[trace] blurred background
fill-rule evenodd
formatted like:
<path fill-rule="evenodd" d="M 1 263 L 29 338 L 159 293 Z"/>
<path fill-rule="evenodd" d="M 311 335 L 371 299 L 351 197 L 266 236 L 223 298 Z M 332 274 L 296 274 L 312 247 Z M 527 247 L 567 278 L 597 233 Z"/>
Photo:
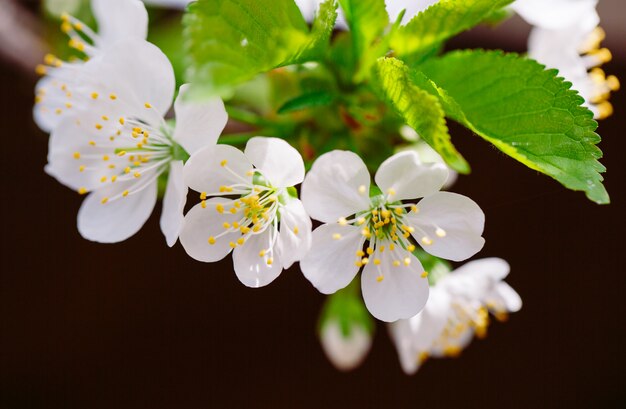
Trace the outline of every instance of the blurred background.
<path fill-rule="evenodd" d="M 252 290 L 241 285 L 233 273 L 230 258 L 215 264 L 204 264 L 191 260 L 179 245 L 169 250 L 158 228 L 158 211 L 136 237 L 116 245 L 101 245 L 82 240 L 75 228 L 76 214 L 82 198 L 44 174 L 48 138 L 32 122 L 34 67 L 58 38 L 58 26 L 43 10 L 38 1 L 0 0 L 0 128 L 5 145 L 2 157 L 2 248 L 0 284 L 0 408 L 204 408 L 209 407 L 302 408 L 453 408 L 626 408 L 626 311 L 625 166 L 626 92 L 613 95 L 614 115 L 600 123 L 607 187 L 613 203 L 602 207 L 515 162 L 459 126 L 450 124 L 454 142 L 472 165 L 472 177 L 461 177 L 453 190 L 472 197 L 487 213 L 486 245 L 480 257 L 501 256 L 513 265 L 508 281 L 522 296 L 525 306 L 506 323 L 493 323 L 486 340 L 477 340 L 456 359 L 431 360 L 413 378 L 403 375 L 385 327 L 379 324 L 372 351 L 362 367 L 351 373 L 338 373 L 325 358 L 314 331 L 323 298 L 294 267 L 267 288 Z M 499 48 L 509 51 L 525 52 L 529 27 L 515 17 L 496 28 L 480 27 L 453 40 L 448 48 Z M 614 60 L 603 67 L 607 73 L 626 79 L 626 1 L 600 0 L 599 11 Z M 152 11 L 150 19 L 164 29 L 152 32 L 152 40 L 169 52 L 181 74 L 179 13 Z"/>

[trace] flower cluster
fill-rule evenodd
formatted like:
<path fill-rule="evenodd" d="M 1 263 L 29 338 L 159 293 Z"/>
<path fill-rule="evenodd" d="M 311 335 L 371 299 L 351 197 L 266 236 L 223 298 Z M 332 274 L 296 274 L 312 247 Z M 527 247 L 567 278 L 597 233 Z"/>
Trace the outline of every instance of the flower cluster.
<path fill-rule="evenodd" d="M 203 262 L 216 262 L 232 252 L 235 273 L 242 283 L 253 288 L 267 285 L 298 260 L 304 274 L 322 293 L 332 293 L 348 285 L 363 266 L 362 290 L 366 305 L 374 316 L 387 322 L 410 317 L 422 310 L 428 298 L 428 274 L 413 253 L 418 245 L 437 256 L 453 260 L 464 260 L 482 249 L 483 212 L 472 200 L 458 194 L 438 192 L 448 178 L 448 169 L 442 164 L 423 164 L 415 151 L 401 152 L 384 161 L 375 177 L 378 188 L 370 185 L 369 171 L 356 153 L 334 150 L 319 157 L 305 178 L 305 164 L 299 152 L 282 139 L 263 137 L 249 138 L 244 151 L 217 141 L 229 118 L 220 98 L 199 101 L 189 96 L 189 85 L 182 85 L 174 104 L 175 121 L 166 119 L 174 93 L 174 70 L 164 53 L 145 40 L 147 19 L 140 1 L 117 1 L 115 13 L 105 12 L 106 5 L 100 0 L 92 2 L 101 32 L 97 34 L 72 16 L 63 16 L 63 29 L 70 37 L 70 43 L 88 57 L 88 61 L 66 63 L 53 56 L 46 57 L 47 66 L 37 68 L 44 76 L 38 85 L 35 118 L 42 129 L 51 132 L 47 172 L 62 183 L 87 196 L 78 214 L 78 231 L 89 240 L 108 243 L 118 242 L 133 236 L 149 218 L 157 200 L 159 182 L 165 182 L 160 226 L 170 247 L 179 239 L 190 257 Z M 200 193 L 200 202 L 184 215 L 188 187 Z M 324 223 L 312 233 L 312 222 L 309 216 Z M 302 202 L 294 187 L 302 183 Z M 423 198 L 417 205 L 410 201 Z"/>
<path fill-rule="evenodd" d="M 203 1 L 189 7 L 191 47 L 201 58 L 189 70 L 191 82 L 177 88 L 173 64 L 159 48 L 147 41 L 148 14 L 141 0 L 91 0 L 97 31 L 71 15 L 61 16 L 61 28 L 80 57 L 67 62 L 51 54 L 35 69 L 42 76 L 35 89 L 34 121 L 50 136 L 46 173 L 85 197 L 77 216 L 77 229 L 86 240 L 113 244 L 130 238 L 143 227 L 161 198 L 160 228 L 170 248 L 179 241 L 190 258 L 210 264 L 232 255 L 233 270 L 243 285 L 257 289 L 269 284 L 297 262 L 305 278 L 328 299 L 319 330 L 325 353 L 342 370 L 352 369 L 362 361 L 372 345 L 373 317 L 388 323 L 404 371 L 414 374 L 426 357 L 455 356 L 474 338 L 485 336 L 490 314 L 501 320 L 521 308 L 521 298 L 504 282 L 509 264 L 496 258 L 471 261 L 451 273 L 438 271 L 437 266 L 467 260 L 483 249 L 485 216 L 479 205 L 466 196 L 446 191 L 469 167 L 451 144 L 444 118 L 453 118 L 522 163 L 555 177 L 568 187 L 593 193 L 597 202 L 608 202 L 608 194 L 593 183 L 601 181 L 590 111 L 580 107 L 580 98 L 553 72 L 523 57 L 481 51 L 430 58 L 452 31 L 435 42 L 432 27 L 420 27 L 424 20 L 447 14 L 459 30 L 495 17 L 503 5 L 462 3 L 454 14 L 452 1 L 442 5 L 433 0 L 379 2 L 376 14 L 355 9 L 344 14 L 335 1 L 295 0 L 303 19 L 294 4 L 272 5 L 272 19 L 250 21 L 240 30 L 228 19 L 243 18 L 258 11 L 251 2 L 218 3 Z M 606 76 L 599 66 L 610 59 L 610 51 L 599 47 L 603 37 L 595 7 L 598 0 L 517 0 L 510 7 L 534 26 L 528 54 L 572 82 L 598 119 L 611 114 L 609 95 L 620 86 L 615 76 Z M 556 104 L 553 93 L 530 93 L 522 111 L 478 115 L 479 109 L 496 101 L 509 101 L 523 93 L 512 87 L 490 87 L 508 80 L 499 77 L 470 93 L 463 86 L 481 80 L 473 73 L 468 81 L 451 81 L 446 61 L 458 70 L 464 60 L 483 67 L 492 61 L 560 87 L 563 106 Z M 533 133 L 531 117 L 539 100 L 548 111 L 565 114 L 564 120 L 546 114 L 542 122 L 554 121 L 555 134 Z M 558 167 L 545 160 L 575 149 L 583 149 L 581 167 Z M 587 116 L 567 140 L 558 126 L 570 127 L 571 115 Z M 145 3 L 184 7 L 188 0 L 152 0 Z M 275 19 L 294 24 L 279 35 L 272 31 Z M 518 121 L 521 129 L 504 129 L 509 118 L 526 118 Z M 263 54 L 261 49 L 275 43 L 288 48 Z M 388 12 L 369 34 L 367 18 L 382 17 Z M 190 188 L 197 199 L 192 208 L 186 206 Z M 428 41 L 409 44 L 423 30 Z M 345 31 L 331 41 L 332 28 Z M 238 126 L 246 131 L 224 137 Z M 592 172 L 581 172 L 583 166 L 595 167 Z M 475 94 L 480 103 L 467 105 Z M 205 43 L 204 29 L 213 36 Z M 244 62 L 258 67 L 237 67 Z M 527 153 L 517 147 L 529 145 Z"/>

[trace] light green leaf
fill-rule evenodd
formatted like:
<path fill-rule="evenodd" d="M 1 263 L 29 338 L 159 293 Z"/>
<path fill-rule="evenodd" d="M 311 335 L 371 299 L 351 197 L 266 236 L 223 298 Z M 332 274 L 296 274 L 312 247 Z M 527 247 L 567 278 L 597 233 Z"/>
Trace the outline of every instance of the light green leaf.
<path fill-rule="evenodd" d="M 351 31 L 356 55 L 362 55 L 364 51 L 372 45 L 376 39 L 382 35 L 385 29 L 389 24 L 389 17 L 386 9 L 384 0 L 339 0 L 349 27 Z"/>
<path fill-rule="evenodd" d="M 292 112 L 304 109 L 327 105 L 331 103 L 336 97 L 336 95 L 327 91 L 317 91 L 298 96 L 284 103 L 277 111 L 280 114 Z"/>
<path fill-rule="evenodd" d="M 349 27 L 352 38 L 354 55 L 359 59 L 359 66 L 355 76 L 355 82 L 361 82 L 368 73 L 377 58 L 385 54 L 388 50 L 388 46 L 387 41 L 383 41 L 382 37 L 390 23 L 384 0 L 339 0 Z"/>
<path fill-rule="evenodd" d="M 448 116 L 463 124 L 502 151 L 529 167 L 552 177 L 570 189 L 584 191 L 589 199 L 601 204 L 609 203 L 609 197 L 602 183 L 605 167 L 598 161 L 603 155 L 596 145 L 601 139 L 595 132 L 597 126 L 592 113 L 580 105 L 585 101 L 571 88 L 571 84 L 558 77 L 556 70 L 545 70 L 538 62 L 512 54 L 507 54 L 497 51 L 488 52 L 480 50 L 452 52 L 441 58 L 430 61 L 419 67 L 423 73 L 414 73 L 411 79 L 439 98 Z"/>
<path fill-rule="evenodd" d="M 473 27 L 492 16 L 496 12 L 505 6 L 513 2 L 513 0 L 440 0 L 439 2 L 422 11 L 392 36 L 391 46 L 400 57 L 410 56 L 431 50 L 447 39 L 457 34 Z"/>
<path fill-rule="evenodd" d="M 452 144 L 444 116 L 444 111 L 438 98 L 421 89 L 410 77 L 408 67 L 395 58 L 382 58 L 377 61 L 376 73 L 379 86 L 388 101 L 404 119 L 408 125 L 415 129 L 426 142 L 441 155 L 449 166 L 461 173 L 469 173 L 470 169 L 468 164 Z"/>
<path fill-rule="evenodd" d="M 293 0 L 274 0 L 270 2 L 260 2 L 256 0 L 200 0 L 190 5 L 184 19 L 186 45 L 190 61 L 190 66 L 187 72 L 188 81 L 203 89 L 205 93 L 225 95 L 232 91 L 233 86 L 250 80 L 258 74 L 279 67 L 304 62 L 323 57 L 335 22 L 337 5 L 336 0 L 327 0 L 321 5 L 311 31 Z"/>

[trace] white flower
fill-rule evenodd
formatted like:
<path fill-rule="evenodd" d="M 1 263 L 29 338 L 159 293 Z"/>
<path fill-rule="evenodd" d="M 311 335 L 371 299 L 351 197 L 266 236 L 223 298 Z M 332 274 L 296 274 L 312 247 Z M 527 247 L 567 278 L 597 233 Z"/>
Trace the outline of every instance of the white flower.
<path fill-rule="evenodd" d="M 301 262 L 302 272 L 320 292 L 330 294 L 348 285 L 363 265 L 362 288 L 365 304 L 373 316 L 386 322 L 411 317 L 420 311 L 428 299 L 428 279 L 419 261 L 413 254 L 416 242 L 433 255 L 452 260 L 463 260 L 477 253 L 483 246 L 484 240 L 481 236 L 484 224 L 484 214 L 473 201 L 461 195 L 438 191 L 446 181 L 447 171 L 445 166 L 438 164 L 423 165 L 413 151 L 400 152 L 382 163 L 375 176 L 375 180 L 382 193 L 370 197 L 370 176 L 364 163 L 356 154 L 346 151 L 334 151 L 318 157 L 302 186 L 302 200 L 310 216 L 325 223 L 314 231 L 311 251 Z M 422 198 L 418 204 L 402 204 L 402 200 Z"/>
<path fill-rule="evenodd" d="M 92 0 L 91 4 L 95 18 L 98 24 L 99 32 L 95 32 L 79 20 L 66 14 L 63 15 L 61 29 L 70 37 L 69 46 L 85 54 L 92 63 L 98 60 L 104 51 L 111 48 L 118 42 L 133 39 L 143 40 L 147 37 L 148 17 L 144 4 L 138 0 Z M 37 66 L 37 72 L 44 76 L 36 86 L 35 106 L 33 112 L 35 121 L 43 131 L 50 132 L 60 123 L 64 116 L 81 107 L 81 96 L 84 92 L 84 61 L 78 59 L 72 62 L 63 61 L 53 55 L 49 54 L 44 59 L 45 65 Z"/>
<path fill-rule="evenodd" d="M 321 330 L 320 337 L 321 344 L 327 357 L 336 368 L 342 371 L 349 371 L 358 367 L 363 361 L 371 348 L 372 342 L 372 337 L 369 331 L 365 328 L 357 323 L 352 324 L 348 334 L 343 333 L 340 323 L 336 320 L 333 320 L 324 324 Z"/>
<path fill-rule="evenodd" d="M 83 194 L 91 192 L 82 205 L 78 215 L 78 228 L 82 236 L 90 240 L 108 243 L 122 241 L 136 233 L 152 213 L 157 197 L 157 183 L 160 176 L 169 172 L 161 219 L 161 228 L 170 246 L 175 243 L 180 229 L 187 190 L 182 180 L 182 160 L 186 155 L 208 145 L 214 145 L 227 121 L 227 115 L 221 100 L 214 99 L 198 103 L 184 99 L 187 87 L 183 86 L 174 106 L 178 120 L 174 129 L 162 117 L 169 109 L 173 96 L 175 84 L 173 70 L 166 56 L 156 46 L 141 40 L 130 40 L 106 51 L 97 64 L 87 63 L 84 70 L 89 73 L 91 92 L 82 110 L 76 110 L 56 127 L 51 136 L 46 171 L 61 182 Z"/>
<path fill-rule="evenodd" d="M 198 261 L 211 262 L 221 260 L 233 250 L 233 260 L 235 272 L 242 283 L 250 287 L 261 287 L 270 283 L 306 253 L 310 246 L 311 236 L 311 222 L 300 200 L 296 199 L 294 186 L 302 182 L 305 170 L 303 160 L 299 153 L 284 140 L 275 138 L 255 137 L 248 141 L 244 152 L 227 145 L 218 145 L 199 151 L 190 158 L 184 169 L 185 182 L 191 188 L 201 193 L 202 202 L 188 211 L 180 238 L 182 244 L 189 255 Z"/>
<path fill-rule="evenodd" d="M 594 112 L 595 117 L 601 119 L 611 115 L 614 110 L 608 100 L 611 92 L 619 89 L 619 80 L 614 76 L 608 76 L 598 67 L 612 59 L 609 49 L 599 47 L 606 34 L 598 27 L 599 17 L 596 11 L 597 0 L 555 0 L 551 1 L 535 0 L 519 0 L 512 6 L 524 19 L 535 26 L 529 38 L 529 56 L 550 68 L 559 69 L 559 75 L 572 83 L 572 88 L 578 91 L 585 100 L 585 105 Z"/>
<path fill-rule="evenodd" d="M 484 337 L 489 323 L 489 311 L 499 320 L 505 320 L 510 312 L 515 312 L 521 310 L 522 302 L 518 294 L 502 280 L 509 274 L 509 266 L 503 259 L 489 258 L 469 262 L 441 279 L 431 288 L 430 297 L 424 309 L 415 317 L 390 324 L 389 329 L 397 350 L 402 368 L 408 374 L 414 374 L 428 357 L 457 356 L 470 343 L 474 336 Z"/>

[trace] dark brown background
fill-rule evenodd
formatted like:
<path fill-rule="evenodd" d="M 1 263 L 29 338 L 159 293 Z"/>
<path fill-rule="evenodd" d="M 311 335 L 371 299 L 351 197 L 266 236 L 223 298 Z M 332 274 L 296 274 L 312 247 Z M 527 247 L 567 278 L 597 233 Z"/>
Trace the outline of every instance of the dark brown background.
<path fill-rule="evenodd" d="M 626 92 L 612 98 L 618 112 L 600 125 L 607 187 L 613 198 L 611 206 L 600 206 L 513 161 L 458 126 L 453 126 L 453 140 L 473 166 L 473 176 L 460 179 L 454 190 L 473 197 L 487 213 L 486 246 L 481 255 L 507 258 L 514 270 L 507 281 L 524 297 L 524 308 L 505 324 L 493 324 L 486 340 L 474 342 L 459 359 L 429 361 L 415 377 L 404 376 L 384 327 L 380 324 L 372 352 L 362 368 L 350 374 L 337 373 L 326 360 L 314 335 L 315 323 L 323 298 L 294 267 L 269 287 L 253 291 L 241 285 L 233 274 L 230 259 L 217 264 L 201 264 L 188 258 L 180 246 L 168 250 L 159 231 L 157 214 L 135 238 L 116 245 L 100 245 L 81 240 L 74 224 L 81 198 L 43 174 L 48 140 L 31 121 L 33 78 L 6 64 L 0 66 L 0 124 L 2 136 L 2 274 L 0 278 L 0 408 L 204 408 L 208 407 L 311 408 L 451 408 L 618 408 L 626 403 L 625 351 L 625 222 L 624 172 Z M 484 46 L 523 49 L 523 42 L 507 42 L 503 36 L 481 30 L 454 42 L 454 47 Z M 606 70 L 626 79 L 625 63 L 612 62 Z"/>

